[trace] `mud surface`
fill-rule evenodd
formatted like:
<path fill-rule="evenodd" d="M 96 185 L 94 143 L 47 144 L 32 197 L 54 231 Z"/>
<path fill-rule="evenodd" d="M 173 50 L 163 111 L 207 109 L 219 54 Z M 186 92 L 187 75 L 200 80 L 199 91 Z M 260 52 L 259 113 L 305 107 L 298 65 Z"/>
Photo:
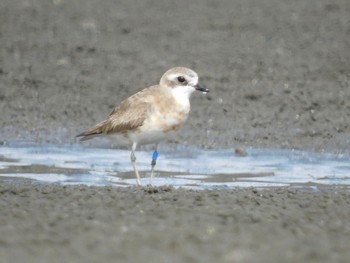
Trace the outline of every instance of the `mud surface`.
<path fill-rule="evenodd" d="M 149 1 L 78 1 L 4 1 L 0 3 L 1 42 L 0 99 L 1 141 L 21 140 L 37 142 L 69 143 L 74 141 L 74 135 L 104 119 L 115 105 L 138 90 L 157 83 L 162 74 L 169 68 L 180 65 L 191 67 L 197 71 L 201 79 L 211 90 L 208 99 L 200 94 L 193 94 L 191 115 L 184 129 L 172 142 L 184 144 L 194 144 L 213 148 L 242 146 L 321 149 L 341 151 L 350 148 L 350 95 L 349 81 L 350 63 L 350 39 L 349 22 L 350 4 L 349 0 L 324 1 L 282 1 L 276 0 L 262 1 L 195 1 L 190 4 L 185 1 L 162 1 L 162 3 Z"/>
<path fill-rule="evenodd" d="M 1 262 L 158 262 L 346 262 L 350 257 L 350 252 L 348 248 L 350 231 L 350 193 L 335 190 L 322 192 L 297 191 L 290 189 L 210 191 L 175 190 L 169 187 L 153 188 L 129 188 L 89 187 L 85 186 L 63 187 L 52 185 L 34 185 L 30 183 L 6 183 L 2 181 L 0 187 L 1 198 L 0 237 L 0 250 Z"/>
<path fill-rule="evenodd" d="M 293 148 L 319 151 L 344 152 L 350 148 L 350 4 L 349 0 L 245 1 L 157 1 L 29 0 L 14 1 L 2 0 L 0 4 L 0 138 L 1 144 L 32 143 L 75 143 L 74 135 L 103 119 L 117 103 L 144 87 L 155 84 L 168 68 L 181 65 L 196 69 L 203 83 L 212 89 L 208 97 L 193 94 L 191 115 L 183 130 L 167 144 L 197 145 L 206 148 L 266 147 L 271 148 Z M 251 262 L 349 262 L 350 225 L 349 193 L 335 188 L 328 191 L 314 192 L 283 188 L 276 190 L 243 190 L 200 192 L 163 188 L 152 190 L 132 188 L 121 189 L 78 186 L 38 185 L 24 180 L 6 180 L 0 182 L 0 258 L 2 262 Z"/>

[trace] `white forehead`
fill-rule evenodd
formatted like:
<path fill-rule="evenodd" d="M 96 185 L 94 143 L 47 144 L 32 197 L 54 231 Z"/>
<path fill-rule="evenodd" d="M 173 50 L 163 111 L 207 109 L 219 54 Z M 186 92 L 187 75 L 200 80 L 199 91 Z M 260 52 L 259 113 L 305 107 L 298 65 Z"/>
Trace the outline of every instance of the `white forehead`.
<path fill-rule="evenodd" d="M 174 80 L 181 76 L 185 77 L 188 82 L 191 83 L 195 83 L 195 85 L 198 81 L 198 77 L 196 73 L 194 72 L 178 72 L 176 73 L 172 73 L 168 75 L 168 79 L 170 80 Z"/>
<path fill-rule="evenodd" d="M 172 83 L 176 83 L 178 82 L 177 78 L 180 76 L 184 77 L 187 81 L 187 82 L 190 86 L 194 86 L 198 84 L 198 75 L 192 70 L 188 68 L 184 67 L 177 67 L 169 69 L 167 72 L 166 71 L 163 75 L 160 81 L 160 82 L 165 81 L 169 81 Z"/>

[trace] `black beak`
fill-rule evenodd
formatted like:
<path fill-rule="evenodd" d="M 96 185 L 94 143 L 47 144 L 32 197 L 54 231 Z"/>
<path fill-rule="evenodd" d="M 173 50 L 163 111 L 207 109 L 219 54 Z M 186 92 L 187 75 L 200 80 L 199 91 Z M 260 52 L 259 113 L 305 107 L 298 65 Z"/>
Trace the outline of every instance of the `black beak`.
<path fill-rule="evenodd" d="M 204 85 L 202 85 L 198 83 L 195 87 L 195 89 L 204 93 L 208 93 L 209 91 L 209 89 Z"/>

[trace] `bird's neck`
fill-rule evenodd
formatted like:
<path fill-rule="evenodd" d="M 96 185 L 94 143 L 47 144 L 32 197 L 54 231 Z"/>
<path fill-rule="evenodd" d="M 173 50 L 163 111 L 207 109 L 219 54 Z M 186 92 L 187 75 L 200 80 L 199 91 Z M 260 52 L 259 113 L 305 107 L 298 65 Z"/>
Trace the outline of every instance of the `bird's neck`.
<path fill-rule="evenodd" d="M 191 95 L 193 91 L 191 87 L 187 88 L 182 86 L 183 87 L 173 88 L 171 91 L 173 97 L 176 101 L 176 102 L 180 104 L 180 105 L 187 106 L 191 103 L 190 102 L 189 100 Z"/>

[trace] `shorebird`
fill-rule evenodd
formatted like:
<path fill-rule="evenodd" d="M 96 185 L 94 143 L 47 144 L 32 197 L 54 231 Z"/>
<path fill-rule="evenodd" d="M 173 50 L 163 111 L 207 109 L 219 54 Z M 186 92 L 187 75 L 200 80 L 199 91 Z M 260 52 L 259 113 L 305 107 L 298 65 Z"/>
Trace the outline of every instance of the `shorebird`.
<path fill-rule="evenodd" d="M 138 185 L 141 185 L 140 176 L 136 164 L 136 159 L 135 152 L 138 145 L 147 144 L 155 144 L 155 149 L 152 156 L 151 167 L 151 181 L 154 175 L 154 169 L 158 156 L 158 147 L 160 142 L 168 135 L 180 129 L 187 119 L 190 111 L 190 96 L 196 90 L 206 93 L 210 90 L 204 86 L 199 84 L 197 73 L 188 68 L 182 67 L 175 67 L 165 72 L 161 78 L 159 84 L 144 89 L 136 93 L 123 101 L 110 113 L 109 117 L 89 130 L 78 134 L 77 137 L 82 137 L 79 141 L 84 141 L 97 136 L 106 136 L 113 137 L 118 140 L 131 144 L 131 161 Z"/>

